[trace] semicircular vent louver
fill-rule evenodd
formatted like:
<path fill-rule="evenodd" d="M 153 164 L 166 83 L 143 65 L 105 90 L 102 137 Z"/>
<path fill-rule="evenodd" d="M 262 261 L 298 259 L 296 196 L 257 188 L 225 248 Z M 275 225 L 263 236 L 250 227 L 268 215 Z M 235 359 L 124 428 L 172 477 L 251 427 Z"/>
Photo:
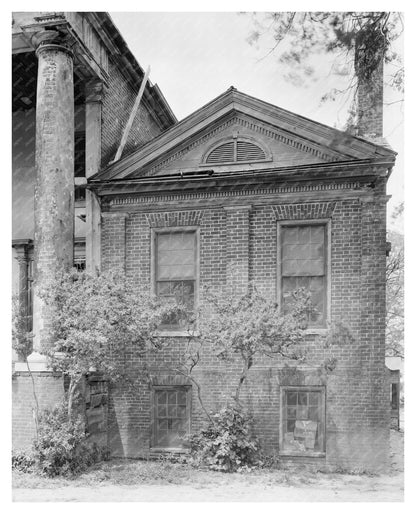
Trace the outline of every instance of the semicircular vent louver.
<path fill-rule="evenodd" d="M 213 149 L 208 156 L 205 163 L 212 164 L 219 164 L 241 162 L 260 161 L 266 159 L 266 155 L 262 148 L 251 142 L 234 140 L 225 143 Z"/>
<path fill-rule="evenodd" d="M 214 149 L 209 155 L 206 161 L 207 163 L 211 163 L 213 164 L 218 163 L 233 162 L 235 161 L 234 154 L 234 142 L 228 142 Z"/>
<path fill-rule="evenodd" d="M 254 144 L 250 142 L 242 141 L 237 141 L 237 162 L 246 161 L 253 161 L 264 160 L 266 157 L 264 152 L 261 148 Z"/>

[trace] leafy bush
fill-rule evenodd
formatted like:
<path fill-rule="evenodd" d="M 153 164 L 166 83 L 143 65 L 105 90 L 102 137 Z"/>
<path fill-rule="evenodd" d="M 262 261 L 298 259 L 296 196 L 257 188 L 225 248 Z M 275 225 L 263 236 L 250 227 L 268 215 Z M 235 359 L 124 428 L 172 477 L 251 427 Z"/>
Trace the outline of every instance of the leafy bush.
<path fill-rule="evenodd" d="M 14 450 L 12 453 L 12 469 L 24 472 L 29 472 L 33 471 L 36 461 L 35 455 L 34 455 L 32 450 L 28 449 L 22 450 Z"/>
<path fill-rule="evenodd" d="M 97 446 L 88 443 L 83 419 L 80 415 L 72 419 L 68 418 L 66 402 L 51 410 L 45 410 L 40 418 L 38 439 L 33 442 L 37 468 L 44 474 L 51 477 L 59 475 L 75 475 L 85 470 L 94 463 L 107 458 L 107 451 Z"/>
<path fill-rule="evenodd" d="M 196 466 L 206 466 L 213 470 L 227 472 L 247 470 L 257 465 L 259 456 L 260 445 L 253 434 L 251 416 L 240 407 L 236 405 L 229 405 L 213 415 L 210 424 L 198 433 L 190 437 L 192 463 Z"/>

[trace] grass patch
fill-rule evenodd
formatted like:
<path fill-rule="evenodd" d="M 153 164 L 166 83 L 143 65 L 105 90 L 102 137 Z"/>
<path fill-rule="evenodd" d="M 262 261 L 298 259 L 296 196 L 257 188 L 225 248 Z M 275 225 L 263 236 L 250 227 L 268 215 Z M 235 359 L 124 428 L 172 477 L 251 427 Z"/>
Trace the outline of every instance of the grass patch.
<path fill-rule="evenodd" d="M 267 486 L 278 485 L 289 485 L 310 484 L 316 479 L 316 475 L 306 471 L 302 471 L 301 475 L 284 470 L 274 469 L 258 469 L 246 472 L 225 473 L 207 470 L 196 469 L 187 464 L 174 463 L 167 461 L 155 461 L 114 459 L 114 460 L 95 464 L 87 471 L 73 478 L 49 478 L 33 473 L 25 473 L 13 470 L 13 488 L 56 488 L 68 486 L 77 487 L 99 487 L 105 485 L 135 486 L 143 484 L 148 485 L 191 485 L 198 488 L 210 487 L 215 485 L 250 484 L 257 484 Z"/>

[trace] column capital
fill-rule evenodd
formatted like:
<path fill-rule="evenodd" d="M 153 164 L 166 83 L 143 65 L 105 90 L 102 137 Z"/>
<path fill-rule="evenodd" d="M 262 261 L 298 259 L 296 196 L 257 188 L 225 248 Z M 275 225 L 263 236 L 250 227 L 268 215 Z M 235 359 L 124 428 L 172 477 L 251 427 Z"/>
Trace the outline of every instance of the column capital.
<path fill-rule="evenodd" d="M 33 240 L 29 239 L 18 239 L 12 241 L 12 246 L 16 252 L 16 259 L 20 262 L 27 262 L 28 260 L 28 254 L 29 250 L 33 248 Z"/>
<path fill-rule="evenodd" d="M 46 50 L 50 50 L 55 49 L 55 50 L 64 52 L 68 54 L 73 58 L 73 52 L 70 46 L 70 41 L 68 36 L 56 30 L 47 30 L 49 29 L 34 33 L 30 38 L 32 44 L 35 48 L 37 57 L 39 57 L 40 53 Z"/>
<path fill-rule="evenodd" d="M 103 82 L 98 79 L 94 79 L 85 83 L 85 103 L 99 103 L 102 101 L 103 89 Z"/>

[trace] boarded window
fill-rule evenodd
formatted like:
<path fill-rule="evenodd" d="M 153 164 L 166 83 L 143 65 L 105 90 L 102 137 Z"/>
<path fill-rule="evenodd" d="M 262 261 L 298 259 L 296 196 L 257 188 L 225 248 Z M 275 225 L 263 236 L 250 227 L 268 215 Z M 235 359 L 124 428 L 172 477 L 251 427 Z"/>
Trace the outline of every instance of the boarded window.
<path fill-rule="evenodd" d="M 153 420 L 153 446 L 160 448 L 183 448 L 187 446 L 186 439 L 190 432 L 190 412 L 191 390 L 189 386 L 175 386 L 165 388 L 161 386 L 154 389 Z"/>
<path fill-rule="evenodd" d="M 281 451 L 292 454 L 311 454 L 324 451 L 325 421 L 325 415 L 324 392 L 323 388 L 305 388 L 283 388 L 282 393 L 281 442 Z"/>
<path fill-rule="evenodd" d="M 195 306 L 196 271 L 196 231 L 171 231 L 171 232 L 156 233 L 156 294 L 161 297 L 174 299 L 185 308 L 190 315 L 194 310 Z M 185 323 L 185 319 L 180 319 L 176 316 L 165 320 L 163 324 L 163 328 L 170 329 L 174 329 L 179 327 Z"/>
<path fill-rule="evenodd" d="M 290 305 L 291 293 L 296 290 L 303 288 L 310 292 L 314 311 L 310 317 L 309 326 L 324 326 L 326 319 L 326 282 L 326 226 L 322 224 L 313 225 L 290 225 L 281 227 L 281 282 L 282 298 L 284 309 L 288 309 Z"/>

